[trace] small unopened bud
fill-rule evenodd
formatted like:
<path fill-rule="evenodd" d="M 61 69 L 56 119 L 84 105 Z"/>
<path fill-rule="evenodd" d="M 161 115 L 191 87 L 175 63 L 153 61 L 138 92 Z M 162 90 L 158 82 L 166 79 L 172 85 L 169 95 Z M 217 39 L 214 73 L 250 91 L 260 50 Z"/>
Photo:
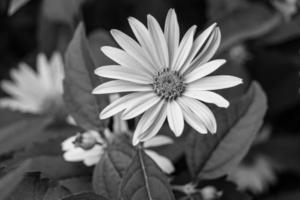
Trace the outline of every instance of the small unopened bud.
<path fill-rule="evenodd" d="M 73 142 L 76 147 L 80 147 L 86 150 L 88 150 L 92 148 L 97 144 L 100 143 L 97 140 L 97 139 L 94 135 L 89 132 L 86 132 L 82 134 L 78 133 L 74 141 Z"/>
<path fill-rule="evenodd" d="M 217 199 L 222 196 L 222 192 L 217 190 L 215 187 L 211 186 L 208 186 L 202 189 L 201 190 L 201 194 L 204 200 L 213 200 Z"/>

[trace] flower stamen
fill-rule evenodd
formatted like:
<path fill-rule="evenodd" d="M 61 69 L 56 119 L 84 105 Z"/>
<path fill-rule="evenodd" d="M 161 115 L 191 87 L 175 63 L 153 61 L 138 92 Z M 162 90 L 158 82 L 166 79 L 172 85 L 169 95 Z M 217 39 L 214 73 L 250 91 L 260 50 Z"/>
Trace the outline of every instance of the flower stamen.
<path fill-rule="evenodd" d="M 178 71 L 173 71 L 168 68 L 163 68 L 163 70 L 158 72 L 153 78 L 153 89 L 158 96 L 167 100 L 173 100 L 180 96 L 181 96 L 184 91 L 185 87 L 182 76 L 181 77 Z"/>

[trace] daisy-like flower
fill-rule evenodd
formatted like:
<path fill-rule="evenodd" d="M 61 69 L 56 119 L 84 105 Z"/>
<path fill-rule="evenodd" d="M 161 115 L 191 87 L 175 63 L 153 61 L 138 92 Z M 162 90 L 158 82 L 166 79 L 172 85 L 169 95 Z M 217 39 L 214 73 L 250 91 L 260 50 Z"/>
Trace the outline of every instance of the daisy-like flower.
<path fill-rule="evenodd" d="M 73 162 L 82 162 L 87 166 L 91 166 L 97 164 L 101 158 L 104 152 L 104 150 L 107 146 L 106 141 L 102 138 L 98 132 L 91 130 L 90 130 L 83 133 L 77 133 L 77 135 L 67 138 L 62 144 L 62 150 L 66 152 L 62 155 L 66 161 Z M 104 132 L 105 136 L 109 137 L 112 134 L 106 129 Z"/>
<path fill-rule="evenodd" d="M 37 73 L 25 63 L 21 63 L 18 69 L 13 69 L 10 74 L 13 81 L 5 81 L 7 80 L 1 82 L 1 88 L 7 93 L 12 97 L 10 97 L 0 99 L 0 107 L 7 108 L 14 110 L 36 114 L 58 111 L 61 112 L 61 108 L 63 108 L 63 101 L 62 97 L 63 91 L 63 84 L 62 84 L 64 76 L 63 62 L 60 54 L 56 53 L 55 52 L 49 62 L 44 54 L 39 54 L 37 57 Z"/>
<path fill-rule="evenodd" d="M 208 62 L 216 52 L 220 43 L 220 31 L 216 24 L 210 26 L 194 40 L 194 35 L 196 30 L 196 26 L 192 26 L 184 35 L 180 41 L 179 27 L 175 11 L 172 8 L 167 15 L 163 32 L 160 26 L 154 17 L 148 14 L 148 27 L 145 27 L 140 21 L 130 16 L 129 23 L 134 34 L 138 42 L 118 30 L 112 30 L 111 33 L 115 40 L 123 49 L 111 47 L 101 47 L 104 54 L 120 65 L 101 66 L 94 71 L 97 75 L 117 80 L 110 81 L 103 84 L 94 89 L 93 94 L 100 94 L 126 92 L 133 92 L 116 100 L 102 110 L 99 117 L 103 120 L 121 112 L 122 119 L 127 120 L 143 114 L 136 128 L 133 138 L 133 144 L 135 145 L 142 141 L 146 141 L 156 135 L 167 117 L 170 128 L 176 136 L 180 136 L 184 128 L 184 120 L 200 133 L 215 133 L 217 128 L 215 117 L 208 107 L 204 103 L 213 103 L 220 107 L 229 107 L 229 102 L 221 96 L 209 90 L 222 89 L 232 87 L 242 83 L 241 79 L 236 77 L 223 75 L 215 76 L 207 76 L 225 63 L 225 60 L 215 60 Z"/>

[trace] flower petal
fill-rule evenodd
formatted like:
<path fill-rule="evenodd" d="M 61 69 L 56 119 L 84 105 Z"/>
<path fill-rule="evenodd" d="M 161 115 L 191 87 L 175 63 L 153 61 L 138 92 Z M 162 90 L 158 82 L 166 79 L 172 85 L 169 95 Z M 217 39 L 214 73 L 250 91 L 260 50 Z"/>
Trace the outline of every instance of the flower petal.
<path fill-rule="evenodd" d="M 175 53 L 174 58 L 172 61 L 171 65 L 171 69 L 177 71 L 179 70 L 186 60 L 190 52 L 193 45 L 193 38 L 196 30 L 196 26 L 194 25 L 188 30 L 182 39 L 178 48 L 176 52 Z"/>
<path fill-rule="evenodd" d="M 146 141 L 150 139 L 156 135 L 162 126 L 166 118 L 167 113 L 166 111 L 166 107 L 167 107 L 164 102 L 163 105 L 159 111 L 158 113 L 153 113 L 153 117 L 150 117 L 154 119 L 153 123 L 150 124 L 148 121 L 147 124 L 143 125 L 139 125 L 141 126 L 150 127 L 148 129 L 142 132 L 135 131 L 133 138 L 133 145 L 137 145 L 140 141 Z M 141 123 L 141 120 L 138 122 Z M 145 112 L 144 116 L 146 114 Z M 159 107 L 159 104 L 158 105 Z M 157 115 L 154 115 L 155 114 Z"/>
<path fill-rule="evenodd" d="M 122 97 L 116 100 L 103 109 L 101 113 L 100 114 L 100 119 L 105 119 L 110 117 L 124 110 L 131 105 L 131 104 L 136 102 L 137 101 L 139 102 L 145 100 L 145 97 L 149 97 L 150 93 L 152 96 L 152 91 L 151 93 L 143 92 L 139 92 L 135 93 L 132 93 Z"/>
<path fill-rule="evenodd" d="M 181 108 L 180 107 L 176 101 L 171 101 L 167 103 L 167 117 L 170 128 L 174 133 L 178 138 L 182 133 L 184 128 L 184 120 Z"/>
<path fill-rule="evenodd" d="M 62 146 L 62 150 L 65 151 L 66 151 L 76 148 L 73 142 L 74 142 L 76 138 L 76 134 L 75 136 L 72 136 L 63 141 L 61 145 Z"/>
<path fill-rule="evenodd" d="M 163 108 L 165 102 L 166 101 L 162 100 L 161 101 L 152 107 L 147 110 L 143 115 L 139 121 L 137 125 L 135 130 L 134 135 L 137 135 L 144 132 L 145 131 L 152 125 Z"/>
<path fill-rule="evenodd" d="M 216 27 L 213 32 L 213 34 L 211 34 L 206 44 L 197 57 L 192 61 L 191 65 L 188 70 L 189 71 L 193 69 L 198 66 L 203 64 L 210 60 L 215 54 L 220 44 L 221 40 L 221 36 L 220 29 L 217 27 Z"/>
<path fill-rule="evenodd" d="M 95 74 L 99 76 L 104 77 L 115 79 L 119 79 L 121 80 L 128 81 L 136 83 L 145 84 L 149 84 L 153 82 L 152 79 L 152 77 L 147 74 L 140 71 L 134 70 L 130 68 L 122 66 L 114 65 L 107 65 L 109 66 L 104 66 L 100 67 L 95 70 Z"/>
<path fill-rule="evenodd" d="M 147 110 L 156 104 L 160 101 L 160 97 L 159 97 L 154 93 L 150 93 L 144 101 L 136 102 L 135 102 L 136 104 L 131 103 L 130 107 L 126 108 L 126 110 L 122 113 L 121 117 L 123 120 L 127 120 L 135 117 L 139 115 Z"/>
<path fill-rule="evenodd" d="M 145 55 L 144 51 L 138 43 L 130 37 L 124 33 L 118 30 L 113 29 L 112 31 L 111 29 L 111 33 L 113 37 L 120 46 L 131 56 L 139 62 L 146 68 L 152 71 L 153 73 L 156 68 L 151 62 L 147 56 Z"/>
<path fill-rule="evenodd" d="M 225 98 L 218 94 L 214 92 L 208 91 L 193 91 L 186 89 L 183 95 L 200 100 L 201 101 L 208 103 L 212 103 L 220 107 L 222 107 L 227 108 L 229 105 L 230 104 Z"/>
<path fill-rule="evenodd" d="M 156 51 L 151 37 L 150 34 L 147 29 L 141 22 L 136 19 L 132 17 L 129 17 L 128 20 L 131 28 L 134 34 L 142 47 L 150 57 L 153 65 L 159 70 L 160 68 L 161 62 L 160 64 L 159 59 Z"/>
<path fill-rule="evenodd" d="M 120 65 L 126 67 L 130 68 L 134 70 L 142 71 L 151 75 L 153 74 L 153 71 L 150 70 L 145 66 L 137 61 L 126 52 L 120 49 L 113 47 L 107 46 L 105 46 L 101 48 L 101 50 L 105 55 L 113 60 Z"/>
<path fill-rule="evenodd" d="M 186 61 L 182 67 L 181 67 L 180 71 L 182 74 L 189 68 L 192 61 L 197 54 L 200 49 L 203 45 L 208 39 L 209 37 L 212 33 L 215 28 L 216 28 L 217 24 L 215 23 L 213 24 L 202 32 L 195 40 L 193 43 L 193 46 L 189 55 Z"/>
<path fill-rule="evenodd" d="M 174 55 L 179 45 L 179 41 L 180 33 L 179 26 L 176 14 L 174 9 L 170 9 L 168 12 L 165 23 L 164 32 L 165 38 L 167 42 L 169 53 L 169 63 L 171 63 L 174 58 Z"/>
<path fill-rule="evenodd" d="M 217 75 L 215 76 L 208 76 L 201 79 L 188 84 L 188 90 L 193 91 L 214 90 L 229 88 L 238 85 L 242 83 L 242 79 L 240 79 L 240 78 L 228 75 Z"/>
<path fill-rule="evenodd" d="M 96 87 L 92 92 L 94 94 L 100 94 L 115 93 L 126 92 L 145 91 L 151 91 L 153 90 L 151 86 L 152 85 L 139 84 L 127 81 L 119 80 L 114 80 L 102 84 Z"/>
<path fill-rule="evenodd" d="M 226 60 L 222 59 L 217 59 L 212 61 L 211 61 L 195 68 L 191 71 L 186 74 L 185 77 L 185 82 L 188 83 L 189 83 L 202 78 L 215 71 L 216 70 L 226 62 Z"/>
<path fill-rule="evenodd" d="M 148 22 L 148 28 L 151 36 L 153 40 L 153 42 L 157 52 L 158 52 L 158 56 L 161 62 L 164 67 L 168 67 L 169 65 L 169 56 L 168 47 L 166 41 L 166 40 L 159 24 L 153 16 L 149 15 L 147 16 Z"/>
<path fill-rule="evenodd" d="M 163 135 L 158 135 L 154 137 L 144 143 L 144 148 L 155 147 L 157 147 L 165 145 L 173 144 L 174 142 L 174 140 L 170 137 Z"/>
<path fill-rule="evenodd" d="M 199 101 L 189 97 L 182 96 L 177 100 L 182 102 L 180 103 L 183 104 L 187 106 L 190 110 L 193 113 L 203 122 L 208 130 L 212 133 L 216 133 L 217 127 L 216 120 L 213 113 L 211 111 L 208 107 Z"/>
<path fill-rule="evenodd" d="M 159 166 L 162 171 L 168 174 L 170 174 L 175 171 L 175 168 L 171 161 L 171 160 L 164 156 L 160 155 L 154 151 L 150 150 L 145 150 L 145 153 Z"/>

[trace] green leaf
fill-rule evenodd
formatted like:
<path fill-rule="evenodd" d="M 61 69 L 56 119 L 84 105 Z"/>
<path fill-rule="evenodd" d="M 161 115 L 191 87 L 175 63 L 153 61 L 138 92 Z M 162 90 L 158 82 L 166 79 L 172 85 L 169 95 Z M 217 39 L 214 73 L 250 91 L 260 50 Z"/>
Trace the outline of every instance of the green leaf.
<path fill-rule="evenodd" d="M 39 173 L 30 173 L 26 175 L 22 181 L 14 191 L 7 199 L 8 200 L 22 199 L 23 200 L 56 200 L 67 196 L 71 194 L 70 193 L 66 188 L 60 186 L 57 182 L 49 180 L 50 179 L 45 178 L 41 178 L 41 174 Z"/>
<path fill-rule="evenodd" d="M 258 83 L 254 82 L 246 94 L 240 99 L 232 103 L 228 109 L 219 109 L 214 112 L 217 120 L 218 130 L 216 134 L 208 134 L 202 135 L 194 131 L 189 136 L 186 152 L 187 161 L 189 169 L 193 177 L 198 176 L 199 178 L 210 179 L 216 178 L 227 174 L 237 166 L 249 149 L 263 121 L 267 106 L 266 97 Z"/>
<path fill-rule="evenodd" d="M 75 119 L 76 122 L 83 128 L 87 130 L 99 130 L 106 127 L 106 120 L 100 121 L 98 116 L 99 112 L 107 105 L 108 99 L 106 95 L 97 96 L 92 94 L 91 93 L 94 88 L 103 82 L 103 80 L 97 77 L 94 73 L 95 68 L 99 67 L 100 63 L 94 61 L 91 55 L 91 51 L 86 37 L 84 25 L 80 23 L 77 28 L 73 38 L 66 52 L 65 57 L 65 73 L 66 75 L 64 83 L 64 97 L 66 105 L 71 114 Z M 102 44 L 103 45 L 107 44 L 109 41 L 104 40 Z M 105 66 L 105 61 L 100 64 Z"/>
<path fill-rule="evenodd" d="M 130 144 L 129 140 L 122 139 L 117 139 L 113 144 L 109 146 L 107 150 L 102 157 L 100 161 L 96 166 L 94 170 L 93 179 L 93 185 L 94 191 L 98 194 L 103 196 L 109 199 L 117 200 L 118 198 L 119 186 L 124 175 L 124 174 L 131 162 L 136 153 L 134 149 Z"/>
<path fill-rule="evenodd" d="M 84 192 L 93 192 L 91 176 L 82 176 L 80 177 L 72 178 L 61 180 L 59 181 L 60 185 L 61 185 L 68 189 L 72 194 L 76 194 Z"/>
<path fill-rule="evenodd" d="M 50 117 L 44 116 L 33 116 L 29 115 L 25 118 L 21 118 L 13 123 L 9 123 L 5 126 L 6 125 L 2 125 L 0 129 L 0 154 L 8 153 L 14 150 L 18 150 L 23 148 L 27 145 L 33 143 L 31 142 L 40 141 L 44 139 L 41 135 L 43 132 L 46 126 L 49 125 L 52 120 Z"/>
<path fill-rule="evenodd" d="M 227 49 L 231 47 L 236 44 L 243 42 L 243 41 L 259 37 L 273 30 L 277 26 L 281 23 L 282 19 L 281 15 L 277 13 L 272 11 L 262 4 L 256 3 L 248 3 L 248 5 L 234 10 L 227 15 L 221 18 L 217 21 L 220 26 L 221 31 L 222 35 L 222 42 L 220 47 L 219 52 Z"/>
<path fill-rule="evenodd" d="M 132 162 L 128 168 L 123 178 L 120 189 L 121 193 L 120 195 L 122 200 L 174 200 L 175 198 L 165 175 L 154 162 L 154 161 L 145 154 L 142 149 L 139 149 L 137 153 Z"/>
<path fill-rule="evenodd" d="M 22 180 L 24 175 L 29 168 L 31 163 L 29 160 L 24 162 L 19 166 L 19 167 L 6 174 L 6 175 L 1 178 L 0 179 L 0 192 L 1 190 L 0 196 L 0 200 L 4 200 L 15 188 Z"/>
<path fill-rule="evenodd" d="M 23 6 L 31 0 L 11 0 L 10 3 L 8 13 L 10 15 L 12 15 L 16 12 Z"/>
<path fill-rule="evenodd" d="M 105 198 L 96 194 L 92 193 L 82 193 L 80 194 L 74 195 L 61 199 L 64 200 L 109 200 Z"/>

